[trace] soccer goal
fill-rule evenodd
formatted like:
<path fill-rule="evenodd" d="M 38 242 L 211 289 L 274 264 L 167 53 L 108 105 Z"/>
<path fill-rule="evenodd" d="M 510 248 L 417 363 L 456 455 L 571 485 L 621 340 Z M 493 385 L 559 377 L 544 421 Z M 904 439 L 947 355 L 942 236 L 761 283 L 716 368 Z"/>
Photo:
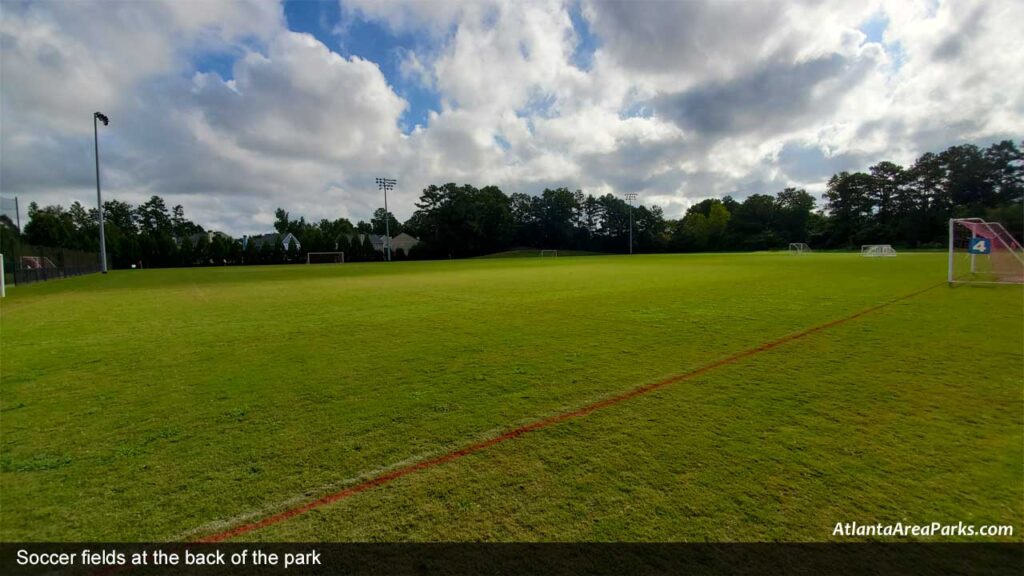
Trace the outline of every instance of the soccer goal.
<path fill-rule="evenodd" d="M 948 272 L 947 277 L 949 284 L 968 283 L 991 284 L 1024 284 L 1024 249 L 1015 237 L 1011 234 L 998 222 L 988 222 L 980 218 L 963 218 L 949 220 Z"/>
<path fill-rule="evenodd" d="M 307 255 L 307 264 L 339 263 L 344 263 L 344 252 L 309 252 Z"/>
<path fill-rule="evenodd" d="M 861 256 L 866 257 L 893 257 L 897 256 L 896 250 L 892 248 L 892 246 L 888 244 L 876 244 L 874 245 L 862 245 L 861 250 Z"/>
<path fill-rule="evenodd" d="M 541 250 L 540 253 L 540 257 L 557 257 L 558 255 L 557 250 Z"/>
<path fill-rule="evenodd" d="M 789 243 L 789 254 L 800 254 L 809 253 L 812 251 L 808 244 L 804 243 Z"/>

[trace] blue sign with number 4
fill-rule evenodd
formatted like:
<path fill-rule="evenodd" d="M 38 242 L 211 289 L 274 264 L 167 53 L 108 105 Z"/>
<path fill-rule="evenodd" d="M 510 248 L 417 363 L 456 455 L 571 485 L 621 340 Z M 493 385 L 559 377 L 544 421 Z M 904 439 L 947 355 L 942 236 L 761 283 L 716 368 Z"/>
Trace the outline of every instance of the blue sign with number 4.
<path fill-rule="evenodd" d="M 968 247 L 968 252 L 972 254 L 989 254 L 991 251 L 991 242 L 988 238 L 972 237 L 969 242 Z"/>

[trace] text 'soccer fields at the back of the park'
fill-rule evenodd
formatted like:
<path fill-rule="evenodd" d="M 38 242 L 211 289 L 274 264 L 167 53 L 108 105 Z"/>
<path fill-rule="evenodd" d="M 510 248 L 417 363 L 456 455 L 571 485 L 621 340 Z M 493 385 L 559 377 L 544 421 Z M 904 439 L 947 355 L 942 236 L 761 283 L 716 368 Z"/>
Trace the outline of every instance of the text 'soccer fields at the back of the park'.
<path fill-rule="evenodd" d="M 988 538 L 1020 541 L 1023 525 L 1024 298 L 1019 286 L 948 286 L 944 253 L 900 253 L 899 258 L 863 258 L 856 253 L 813 253 L 796 256 L 780 253 L 515 258 L 332 266 L 268 266 L 121 271 L 17 287 L 1 302 L 0 535 L 4 541 L 397 541 L 818 541 L 880 538 L 862 525 L 1013 525 L 1013 533 Z"/>

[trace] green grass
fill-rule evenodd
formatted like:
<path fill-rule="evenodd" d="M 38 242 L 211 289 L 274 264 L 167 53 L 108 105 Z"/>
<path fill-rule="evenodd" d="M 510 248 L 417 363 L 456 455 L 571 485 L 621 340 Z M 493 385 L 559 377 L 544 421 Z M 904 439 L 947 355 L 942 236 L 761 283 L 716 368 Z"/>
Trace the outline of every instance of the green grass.
<path fill-rule="evenodd" d="M 542 250 L 536 249 L 515 249 L 476 257 L 481 259 L 500 258 L 514 258 L 537 257 L 541 257 Z M 588 256 L 603 255 L 599 252 L 574 250 L 557 250 L 557 257 Z"/>
<path fill-rule="evenodd" d="M 719 358 L 941 282 L 945 272 L 942 254 L 908 254 L 892 259 L 865 259 L 853 254 L 735 254 L 490 260 L 118 272 L 11 289 L 0 310 L 0 536 L 8 540 L 168 540 L 194 537 L 339 490 L 368 473 L 465 445 L 505 429 L 707 364 Z M 828 540 L 836 522 L 1013 524 L 1019 541 L 1024 513 L 1024 301 L 1020 287 L 943 287 L 664 389 L 416 474 L 246 536 L 255 540 Z"/>

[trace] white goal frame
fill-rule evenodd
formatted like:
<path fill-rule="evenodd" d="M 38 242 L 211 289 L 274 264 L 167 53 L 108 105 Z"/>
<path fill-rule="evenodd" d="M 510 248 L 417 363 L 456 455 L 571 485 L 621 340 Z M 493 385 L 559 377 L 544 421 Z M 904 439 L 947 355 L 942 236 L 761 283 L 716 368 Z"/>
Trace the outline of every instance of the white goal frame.
<path fill-rule="evenodd" d="M 790 254 L 801 254 L 808 253 L 812 252 L 812 251 L 809 245 L 805 243 L 800 242 L 798 243 L 790 243 L 788 249 Z"/>
<path fill-rule="evenodd" d="M 311 256 L 318 255 L 333 255 L 339 258 L 332 262 L 314 262 L 317 264 L 340 264 L 345 263 L 345 256 L 344 252 L 307 252 L 307 264 L 315 264 L 311 260 Z"/>
<path fill-rule="evenodd" d="M 870 244 L 870 245 L 861 245 L 861 257 L 897 257 L 897 251 L 888 244 Z"/>
<path fill-rule="evenodd" d="M 949 235 L 947 280 L 950 285 L 959 284 L 1024 284 L 1024 248 L 999 222 L 988 222 L 981 218 L 949 219 Z M 963 251 L 966 247 L 966 243 L 961 241 L 965 238 L 978 237 L 988 239 L 990 246 L 990 254 L 977 254 Z M 958 275 L 956 268 L 957 263 L 963 264 L 968 270 Z"/>
<path fill-rule="evenodd" d="M 557 257 L 558 255 L 558 251 L 556 250 L 540 250 L 539 256 L 542 257 Z"/>

